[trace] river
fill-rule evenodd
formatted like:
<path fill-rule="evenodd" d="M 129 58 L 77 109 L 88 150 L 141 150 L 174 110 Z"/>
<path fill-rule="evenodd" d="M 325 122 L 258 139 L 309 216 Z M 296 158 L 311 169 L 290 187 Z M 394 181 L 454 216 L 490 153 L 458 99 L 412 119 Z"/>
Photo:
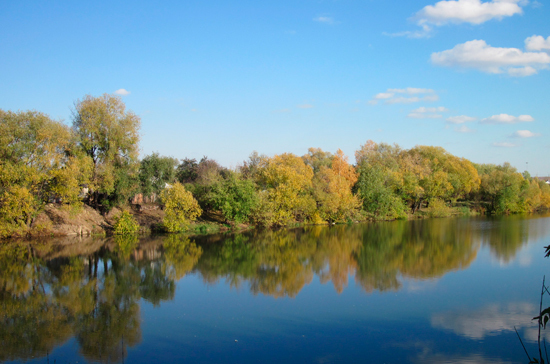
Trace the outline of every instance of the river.
<path fill-rule="evenodd" d="M 528 363 L 527 357 L 514 330 L 515 326 L 530 356 L 538 355 L 538 325 L 532 318 L 538 314 L 543 276 L 550 271 L 550 259 L 544 257 L 544 246 L 550 245 L 550 214 L 495 217 L 469 217 L 326 226 L 189 237 L 177 235 L 136 238 L 53 238 L 0 244 L 0 362 L 42 363 L 330 363 Z M 550 327 L 541 334 L 550 341 Z M 546 296 L 543 308 L 550 306 L 550 296 Z"/>

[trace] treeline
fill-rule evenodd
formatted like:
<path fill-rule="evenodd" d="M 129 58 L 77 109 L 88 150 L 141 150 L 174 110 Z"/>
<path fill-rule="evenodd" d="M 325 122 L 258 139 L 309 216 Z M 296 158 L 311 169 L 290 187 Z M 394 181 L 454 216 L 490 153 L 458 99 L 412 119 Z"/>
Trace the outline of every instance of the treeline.
<path fill-rule="evenodd" d="M 255 152 L 238 168 L 231 170 L 206 157 L 199 161 L 187 158 L 180 160 L 155 153 L 138 160 L 140 118 L 126 108 L 120 97 L 106 94 L 99 97 L 86 96 L 75 103 L 71 127 L 36 111 L 0 111 L 0 236 L 24 234 L 47 202 L 57 201 L 69 208 L 78 209 L 84 203 L 104 212 L 116 206 L 124 206 L 136 194 L 159 195 L 166 208 L 165 228 L 169 231 L 181 231 L 194 217 L 219 218 L 230 224 L 244 223 L 265 226 L 285 226 L 296 223 L 330 223 L 374 219 L 393 219 L 404 218 L 419 211 L 430 216 L 448 216 L 460 206 L 463 213 L 473 208 L 481 212 L 499 214 L 529 212 L 550 207 L 550 186 L 525 172 L 521 174 L 510 165 L 478 165 L 450 154 L 440 147 L 419 146 L 406 150 L 398 146 L 368 141 L 355 154 L 356 164 L 352 165 L 340 149 L 333 154 L 313 147 L 302 157 L 287 153 L 270 157 Z"/>

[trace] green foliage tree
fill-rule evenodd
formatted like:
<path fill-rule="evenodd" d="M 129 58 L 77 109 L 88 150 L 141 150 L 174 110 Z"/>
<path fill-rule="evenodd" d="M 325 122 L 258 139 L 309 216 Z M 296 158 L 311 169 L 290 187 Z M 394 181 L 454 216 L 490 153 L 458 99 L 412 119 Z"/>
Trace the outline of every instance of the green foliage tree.
<path fill-rule="evenodd" d="M 388 181 L 389 177 L 381 166 L 376 166 L 372 167 L 365 163 L 360 166 L 358 181 L 356 185 L 357 194 L 361 197 L 363 209 L 376 219 L 394 219 L 405 218 L 407 209 L 401 198 L 395 194 Z"/>
<path fill-rule="evenodd" d="M 397 145 L 379 144 L 369 140 L 355 153 L 357 164 L 358 180 L 355 185 L 354 189 L 362 201 L 363 210 L 371 217 L 378 219 L 396 219 L 406 217 L 406 206 L 404 202 L 406 183 L 405 171 L 401 169 L 402 163 L 402 151 Z"/>
<path fill-rule="evenodd" d="M 169 188 L 164 189 L 161 193 L 161 199 L 164 205 L 165 216 L 163 222 L 165 229 L 169 232 L 180 232 L 186 230 L 190 220 L 194 220 L 201 215 L 202 211 L 198 204 L 197 200 L 193 196 L 191 192 L 187 191 L 183 185 L 179 183 L 176 183 Z"/>
<path fill-rule="evenodd" d="M 114 205 L 122 203 L 137 191 L 137 179 L 140 118 L 131 111 L 126 111 L 125 105 L 120 97 L 107 94 L 97 97 L 87 95 L 81 100 L 76 101 L 73 116 L 73 129 L 77 138 L 77 145 L 92 162 L 92 171 L 90 184 L 91 196 L 90 202 L 96 206 L 100 204 L 108 208 Z"/>
<path fill-rule="evenodd" d="M 176 174 L 176 178 L 181 184 L 187 183 L 191 183 L 195 181 L 198 176 L 197 171 L 198 163 L 195 159 L 184 158 L 181 162 L 177 167 Z"/>
<path fill-rule="evenodd" d="M 253 212 L 257 205 L 258 201 L 254 182 L 247 179 L 243 179 L 241 174 L 234 172 L 229 172 L 227 177 L 214 183 L 206 196 L 207 204 L 216 210 L 221 211 L 227 222 L 243 223 L 248 222 Z"/>
<path fill-rule="evenodd" d="M 154 193 L 158 194 L 165 188 L 166 184 L 173 184 L 176 180 L 176 167 L 178 163 L 177 159 L 169 157 L 161 156 L 157 153 L 153 153 L 145 157 L 140 161 L 139 176 L 141 187 L 141 192 L 146 195 L 150 195 Z"/>
<path fill-rule="evenodd" d="M 524 178 L 518 171 L 507 162 L 500 166 L 496 165 L 477 165 L 478 171 L 481 176 L 481 183 L 480 194 L 482 199 L 489 202 L 489 212 L 497 214 L 515 213 L 524 211 L 524 205 L 521 200 L 521 195 Z"/>
<path fill-rule="evenodd" d="M 225 178 L 229 175 L 229 171 L 214 160 L 204 156 L 197 164 L 195 160 L 184 159 L 178 167 L 178 180 L 182 181 L 198 202 L 202 210 L 207 213 L 211 212 L 216 208 L 212 205 L 212 201 L 210 197 L 214 186 L 219 184 Z"/>

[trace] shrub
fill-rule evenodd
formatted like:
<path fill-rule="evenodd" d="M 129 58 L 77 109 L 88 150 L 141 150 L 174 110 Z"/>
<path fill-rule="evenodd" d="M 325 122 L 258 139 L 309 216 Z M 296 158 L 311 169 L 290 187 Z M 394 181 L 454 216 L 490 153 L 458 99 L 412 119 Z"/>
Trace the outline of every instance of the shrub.
<path fill-rule="evenodd" d="M 433 199 L 431 200 L 430 200 L 428 208 L 426 209 L 426 213 L 427 213 L 429 217 L 446 217 L 451 216 L 452 212 L 452 208 L 448 207 L 446 203 L 443 200 L 439 199 Z"/>
<path fill-rule="evenodd" d="M 201 215 L 202 211 L 197 201 L 189 191 L 187 191 L 183 185 L 179 183 L 175 183 L 172 187 L 164 189 L 161 193 L 160 197 L 164 205 L 165 213 L 163 224 L 166 231 L 171 232 L 180 232 L 187 229 L 190 221 L 194 220 Z"/>
<path fill-rule="evenodd" d="M 219 181 L 212 185 L 212 188 L 207 197 L 210 206 L 217 210 L 221 211 L 227 223 L 228 222 L 243 223 L 248 221 L 253 211 L 257 204 L 258 199 L 255 190 L 255 186 L 253 182 L 249 180 L 240 179 L 238 175 L 232 174 L 226 179 Z"/>
<path fill-rule="evenodd" d="M 114 235 L 129 235 L 136 234 L 139 230 L 140 226 L 132 215 L 128 211 L 124 211 L 115 218 L 114 229 Z"/>

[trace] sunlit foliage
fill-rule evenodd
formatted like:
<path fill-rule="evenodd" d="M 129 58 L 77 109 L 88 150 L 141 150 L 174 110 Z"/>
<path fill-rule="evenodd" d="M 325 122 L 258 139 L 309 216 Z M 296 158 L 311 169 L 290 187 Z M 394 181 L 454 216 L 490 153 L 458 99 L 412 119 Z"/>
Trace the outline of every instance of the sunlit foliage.
<path fill-rule="evenodd" d="M 115 217 L 115 221 L 113 226 L 114 234 L 117 235 L 131 235 L 136 234 L 139 230 L 139 225 L 136 220 L 133 216 L 129 211 L 122 211 L 119 215 Z"/>
<path fill-rule="evenodd" d="M 347 158 L 340 149 L 331 159 L 330 168 L 323 165 L 320 166 L 318 171 L 315 175 L 313 185 L 314 196 L 317 202 L 317 211 L 321 219 L 330 222 L 344 222 L 352 219 L 356 214 L 360 206 L 360 202 L 357 196 L 352 193 L 352 188 L 355 184 L 357 180 L 357 174 L 352 166 L 348 164 Z"/>
<path fill-rule="evenodd" d="M 80 191 L 79 184 L 85 182 L 87 165 L 78 155 L 71 150 L 72 142 L 72 137 L 70 129 L 60 122 L 51 120 L 47 115 L 35 111 L 21 112 L 7 112 L 0 110 L 0 237 L 17 233 L 24 233 L 26 229 L 45 203 L 51 198 L 58 198 L 67 203 L 79 204 L 78 195 Z"/>
<path fill-rule="evenodd" d="M 260 199 L 256 220 L 260 223 L 267 226 L 282 226 L 287 225 L 293 221 L 304 221 L 315 212 L 315 202 L 308 192 L 312 185 L 313 171 L 310 167 L 306 165 L 302 159 L 290 153 L 284 153 L 265 160 L 259 168 L 258 181 L 261 191 L 259 195 Z"/>
<path fill-rule="evenodd" d="M 161 193 L 160 197 L 164 205 L 165 215 L 163 225 L 168 232 L 180 232 L 186 230 L 190 221 L 194 220 L 201 215 L 202 211 L 197 201 L 190 192 L 186 190 L 184 186 L 179 183 L 176 183 L 169 188 L 164 189 Z"/>
<path fill-rule="evenodd" d="M 137 171 L 139 167 L 138 161 L 140 117 L 130 111 L 126 111 L 125 105 L 119 96 L 105 94 L 98 97 L 87 95 L 75 103 L 73 115 L 73 126 L 77 139 L 78 147 L 91 159 L 93 166 L 90 184 L 91 196 L 91 202 L 96 205 L 101 204 L 106 207 L 111 207 L 127 200 L 133 193 L 137 192 Z"/>
<path fill-rule="evenodd" d="M 258 203 L 258 199 L 253 180 L 243 179 L 241 174 L 234 172 L 227 172 L 225 178 L 219 180 L 212 184 L 210 190 L 205 197 L 208 206 L 215 210 L 221 211 L 227 223 L 228 222 L 243 223 L 248 222 L 252 214 Z"/>

